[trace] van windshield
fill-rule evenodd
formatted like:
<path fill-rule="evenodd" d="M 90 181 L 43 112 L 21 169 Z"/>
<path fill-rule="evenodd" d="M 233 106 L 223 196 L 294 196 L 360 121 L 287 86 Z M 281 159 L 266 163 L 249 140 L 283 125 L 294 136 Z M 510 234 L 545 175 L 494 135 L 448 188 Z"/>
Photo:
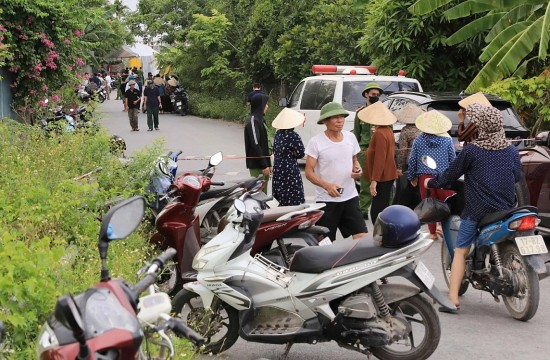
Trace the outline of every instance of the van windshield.
<path fill-rule="evenodd" d="M 354 111 L 358 108 L 365 105 L 366 100 L 363 98 L 362 93 L 368 83 L 373 82 L 366 80 L 364 81 L 344 81 L 343 85 L 342 104 L 345 109 L 349 111 Z M 397 91 L 411 91 L 418 92 L 419 88 L 417 82 L 393 81 L 375 81 L 383 90 L 383 94 L 380 100 L 382 100 L 388 95 Z"/>

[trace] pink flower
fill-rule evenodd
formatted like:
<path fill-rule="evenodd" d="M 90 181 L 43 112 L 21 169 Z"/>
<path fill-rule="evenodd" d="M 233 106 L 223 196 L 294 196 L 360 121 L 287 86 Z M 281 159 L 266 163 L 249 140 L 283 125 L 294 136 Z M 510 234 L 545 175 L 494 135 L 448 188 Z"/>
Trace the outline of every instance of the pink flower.
<path fill-rule="evenodd" d="M 77 29 L 74 31 L 74 35 L 77 37 L 80 37 L 81 35 L 81 33 L 79 29 Z"/>
<path fill-rule="evenodd" d="M 44 91 L 48 91 L 48 89 L 49 89 L 47 85 L 43 85 L 42 90 Z"/>
<path fill-rule="evenodd" d="M 64 38 L 64 44 L 69 44 L 70 42 L 71 41 L 67 38 Z"/>
<path fill-rule="evenodd" d="M 77 57 L 75 60 L 76 65 L 80 67 L 82 67 L 84 64 L 84 62 L 82 58 Z"/>
<path fill-rule="evenodd" d="M 36 94 L 38 92 L 34 89 L 31 89 L 29 92 L 31 96 L 32 94 L 32 96 Z"/>
<path fill-rule="evenodd" d="M 21 34 L 20 36 L 19 34 L 19 39 L 24 40 L 24 41 L 28 40 L 28 36 L 25 34 Z"/>
<path fill-rule="evenodd" d="M 42 99 L 39 103 L 40 107 L 44 108 L 45 106 L 46 108 L 46 102 L 43 100 Z"/>
<path fill-rule="evenodd" d="M 73 70 L 73 67 L 71 65 L 67 65 L 68 70 L 71 71 Z"/>
<path fill-rule="evenodd" d="M 43 41 L 42 39 L 43 44 L 50 48 L 53 48 L 55 46 L 53 42 L 48 39 L 44 37 L 43 36 Z"/>
<path fill-rule="evenodd" d="M 16 30 L 21 31 L 22 29 L 21 25 L 16 25 L 15 29 L 16 27 Z"/>
<path fill-rule="evenodd" d="M 10 67 L 9 70 L 10 72 L 14 72 L 14 73 L 18 72 L 19 68 L 18 66 L 14 65 Z"/>
<path fill-rule="evenodd" d="M 0 26 L 0 32 L 7 32 L 7 28 L 6 30 L 5 28 L 1 23 Z"/>
<path fill-rule="evenodd" d="M 49 54 L 49 55 L 52 59 L 56 59 L 59 58 L 59 54 L 53 50 L 50 50 L 48 54 Z"/>
<path fill-rule="evenodd" d="M 52 98 L 52 101 L 56 102 L 60 100 L 60 97 L 58 95 L 54 94 L 53 94 L 51 98 Z"/>

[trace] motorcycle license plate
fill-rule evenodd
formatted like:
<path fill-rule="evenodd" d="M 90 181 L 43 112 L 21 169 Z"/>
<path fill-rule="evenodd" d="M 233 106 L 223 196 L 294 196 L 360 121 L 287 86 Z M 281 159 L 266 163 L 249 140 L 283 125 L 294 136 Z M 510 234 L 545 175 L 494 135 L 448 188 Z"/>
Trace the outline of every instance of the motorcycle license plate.
<path fill-rule="evenodd" d="M 181 106 L 182 102 L 180 101 L 176 102 L 177 107 L 178 106 Z"/>
<path fill-rule="evenodd" d="M 545 244 L 543 237 L 540 235 L 533 235 L 531 236 L 524 236 L 515 238 L 516 243 L 521 255 L 525 256 L 527 255 L 531 255 L 548 253 L 548 250 Z"/>
<path fill-rule="evenodd" d="M 435 281 L 435 278 L 428 268 L 425 265 L 422 261 L 419 261 L 414 271 L 415 273 L 425 286 L 429 289 L 432 287 Z"/>

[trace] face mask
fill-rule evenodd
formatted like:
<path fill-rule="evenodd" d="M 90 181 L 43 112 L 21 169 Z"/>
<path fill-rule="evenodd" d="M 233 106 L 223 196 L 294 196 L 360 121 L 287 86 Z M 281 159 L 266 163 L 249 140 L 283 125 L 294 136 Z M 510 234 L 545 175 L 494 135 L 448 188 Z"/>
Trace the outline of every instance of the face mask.
<path fill-rule="evenodd" d="M 377 102 L 379 99 L 379 97 L 377 96 L 369 96 L 369 103 L 373 104 Z"/>

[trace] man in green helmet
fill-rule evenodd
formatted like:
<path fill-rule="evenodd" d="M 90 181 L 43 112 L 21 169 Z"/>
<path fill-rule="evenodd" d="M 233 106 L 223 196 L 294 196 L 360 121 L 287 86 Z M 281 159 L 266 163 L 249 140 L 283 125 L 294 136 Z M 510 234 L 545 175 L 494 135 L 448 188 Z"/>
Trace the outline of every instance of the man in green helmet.
<path fill-rule="evenodd" d="M 353 132 L 359 144 L 361 151 L 357 156 L 358 160 L 363 168 L 365 165 L 366 151 L 370 143 L 372 132 L 371 125 L 359 120 L 357 113 L 362 109 L 377 102 L 383 92 L 379 85 L 375 82 L 369 82 L 362 93 L 362 96 L 367 100 L 366 105 L 357 109 L 354 121 L 354 128 Z M 372 197 L 370 193 L 370 181 L 367 180 L 365 176 L 361 176 L 360 181 L 359 203 L 364 219 L 368 219 L 368 211 L 372 201 Z"/>

